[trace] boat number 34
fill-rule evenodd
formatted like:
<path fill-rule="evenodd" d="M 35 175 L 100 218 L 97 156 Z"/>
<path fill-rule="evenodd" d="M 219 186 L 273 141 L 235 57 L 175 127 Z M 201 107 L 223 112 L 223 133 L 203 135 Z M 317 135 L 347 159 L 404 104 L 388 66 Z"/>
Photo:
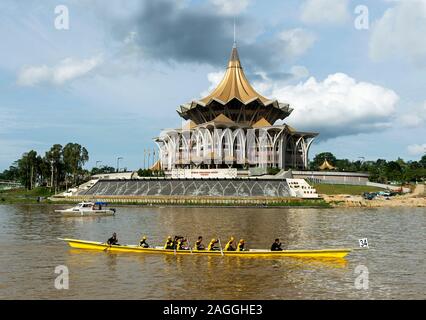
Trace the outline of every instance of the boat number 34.
<path fill-rule="evenodd" d="M 364 239 L 359 239 L 359 246 L 362 248 L 367 248 L 369 247 L 368 243 L 368 239 L 366 238 L 362 238 Z"/>

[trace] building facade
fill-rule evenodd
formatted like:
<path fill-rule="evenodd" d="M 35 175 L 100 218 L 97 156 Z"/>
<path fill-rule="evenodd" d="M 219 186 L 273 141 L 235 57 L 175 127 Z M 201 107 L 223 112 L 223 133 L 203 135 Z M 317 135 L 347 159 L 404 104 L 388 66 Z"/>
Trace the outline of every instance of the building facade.
<path fill-rule="evenodd" d="M 215 90 L 208 96 L 202 99 L 181 105 L 177 112 L 187 122 L 179 129 L 164 130 L 155 140 L 159 147 L 160 153 L 159 161 L 163 170 L 170 171 L 176 169 L 203 169 L 234 168 L 244 170 L 255 168 L 299 169 L 304 170 L 308 168 L 308 157 L 310 146 L 318 134 L 310 132 L 300 132 L 284 123 L 273 125 L 288 117 L 293 110 L 289 104 L 266 98 L 256 92 L 247 79 L 242 68 L 236 45 L 234 44 L 226 72 L 224 77 Z"/>

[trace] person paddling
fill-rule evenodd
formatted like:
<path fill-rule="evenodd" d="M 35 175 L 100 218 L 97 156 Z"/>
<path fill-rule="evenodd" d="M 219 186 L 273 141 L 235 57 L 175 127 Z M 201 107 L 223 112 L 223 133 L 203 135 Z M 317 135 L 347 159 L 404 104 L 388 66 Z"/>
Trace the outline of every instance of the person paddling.
<path fill-rule="evenodd" d="M 174 248 L 174 241 L 173 241 L 171 236 L 168 236 L 168 237 L 165 244 L 164 249 L 166 249 L 173 250 Z"/>
<path fill-rule="evenodd" d="M 274 240 L 276 241 L 272 244 L 271 248 L 271 251 L 282 251 L 283 249 L 282 250 L 281 245 L 282 245 L 279 239 L 278 238 Z"/>
<path fill-rule="evenodd" d="M 149 248 L 149 244 L 147 242 L 147 238 L 148 237 L 144 236 L 143 237 L 140 241 L 140 247 L 147 248 Z"/>
<path fill-rule="evenodd" d="M 210 241 L 210 242 L 208 246 L 208 250 L 211 251 L 217 251 L 221 250 L 220 248 L 215 245 L 218 244 L 219 240 L 214 238 Z"/>
<path fill-rule="evenodd" d="M 177 249 L 179 241 L 180 240 L 184 238 L 183 236 L 178 236 L 178 235 L 174 237 L 173 244 L 173 249 Z"/>
<path fill-rule="evenodd" d="M 118 245 L 118 241 L 116 233 L 114 232 L 112 236 L 112 237 L 107 240 L 107 243 L 109 246 L 114 245 Z"/>
<path fill-rule="evenodd" d="M 231 237 L 230 239 L 225 246 L 224 251 L 235 251 L 234 242 L 234 237 Z"/>
<path fill-rule="evenodd" d="M 189 250 L 188 246 L 187 245 L 187 239 L 183 237 L 181 238 L 179 238 L 177 242 L 177 250 Z"/>
<path fill-rule="evenodd" d="M 244 239 L 241 239 L 238 244 L 237 247 L 237 251 L 245 251 L 245 243 Z"/>
<path fill-rule="evenodd" d="M 205 246 L 202 243 L 203 239 L 202 236 L 199 236 L 198 239 L 195 244 L 194 249 L 195 250 L 205 250 Z"/>

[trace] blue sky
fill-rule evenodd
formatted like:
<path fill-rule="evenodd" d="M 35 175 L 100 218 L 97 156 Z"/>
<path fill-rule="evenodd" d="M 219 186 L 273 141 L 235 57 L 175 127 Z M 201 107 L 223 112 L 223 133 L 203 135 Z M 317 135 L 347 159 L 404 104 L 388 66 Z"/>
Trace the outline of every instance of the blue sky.
<path fill-rule="evenodd" d="M 114 166 L 118 156 L 123 157 L 122 166 L 132 169 L 142 167 L 144 148 L 155 148 L 152 138 L 158 135 L 161 129 L 181 126 L 181 120 L 175 110 L 179 105 L 200 97 L 217 83 L 223 73 L 232 45 L 234 17 L 237 22 L 237 38 L 242 64 L 256 89 L 265 95 L 291 104 L 295 111 L 284 122 L 301 130 L 319 131 L 320 137 L 311 148 L 311 157 L 319 152 L 330 151 L 340 158 L 393 159 L 401 157 L 407 160 L 419 159 L 426 149 L 426 41 L 426 0 L 399 1 L 315 0 L 294 1 L 224 0 L 138 1 L 134 0 L 90 1 L 2 1 L 0 5 L 0 36 L 2 43 L 0 53 L 0 170 L 5 169 L 24 152 L 33 149 L 43 154 L 54 143 L 76 142 L 86 146 L 90 155 L 89 168 L 97 161 Z M 59 30 L 55 26 L 55 8 L 59 5 L 66 5 L 69 15 L 69 30 Z M 368 29 L 355 28 L 356 7 L 364 4 L 368 10 Z"/>

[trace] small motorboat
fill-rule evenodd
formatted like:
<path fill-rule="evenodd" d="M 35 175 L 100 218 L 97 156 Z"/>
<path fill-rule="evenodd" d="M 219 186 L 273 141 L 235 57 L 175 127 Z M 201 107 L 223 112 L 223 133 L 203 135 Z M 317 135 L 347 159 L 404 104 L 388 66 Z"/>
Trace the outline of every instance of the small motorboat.
<path fill-rule="evenodd" d="M 112 216 L 116 214 L 116 209 L 112 208 L 105 208 L 108 204 L 104 202 L 82 202 L 71 208 L 65 209 L 55 210 L 55 212 L 63 214 L 69 216 Z"/>

